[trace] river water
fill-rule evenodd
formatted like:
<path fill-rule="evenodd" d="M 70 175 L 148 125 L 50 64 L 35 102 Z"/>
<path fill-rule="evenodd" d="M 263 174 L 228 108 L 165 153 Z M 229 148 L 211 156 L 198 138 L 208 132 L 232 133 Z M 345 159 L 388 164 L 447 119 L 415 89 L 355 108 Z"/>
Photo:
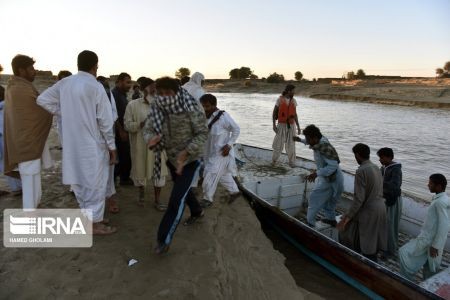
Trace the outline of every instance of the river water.
<path fill-rule="evenodd" d="M 431 109 L 353 102 L 343 102 L 311 99 L 297 96 L 299 121 L 302 129 L 309 124 L 314 124 L 320 128 L 323 135 L 327 137 L 337 150 L 341 160 L 341 167 L 348 171 L 354 172 L 358 166 L 351 150 L 355 143 L 361 142 L 369 145 L 371 149 L 371 160 L 379 164 L 376 152 L 380 147 L 389 147 L 393 149 L 395 154 L 395 159 L 402 163 L 403 175 L 403 182 L 402 189 L 424 199 L 430 199 L 431 195 L 427 188 L 428 177 L 433 173 L 442 173 L 449 179 L 450 155 L 450 114 L 448 110 Z M 241 127 L 241 134 L 238 142 L 267 148 L 271 148 L 274 135 L 271 118 L 273 108 L 278 95 L 269 94 L 216 93 L 219 108 L 228 111 Z M 296 143 L 297 155 L 312 159 L 312 151 L 302 144 Z"/>

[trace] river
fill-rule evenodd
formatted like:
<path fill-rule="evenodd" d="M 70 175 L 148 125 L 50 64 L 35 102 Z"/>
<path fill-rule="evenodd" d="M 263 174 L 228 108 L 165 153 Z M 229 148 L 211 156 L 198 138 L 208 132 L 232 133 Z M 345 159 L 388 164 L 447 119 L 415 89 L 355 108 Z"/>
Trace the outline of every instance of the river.
<path fill-rule="evenodd" d="M 450 112 L 446 110 L 374 104 L 368 103 L 318 100 L 296 96 L 298 106 L 297 111 L 301 128 L 309 124 L 314 124 L 320 128 L 323 135 L 327 137 L 337 150 L 341 160 L 341 167 L 345 170 L 354 172 L 358 166 L 352 152 L 352 147 L 357 143 L 361 142 L 369 145 L 371 149 L 371 158 L 373 162 L 379 164 L 376 152 L 380 147 L 391 147 L 394 151 L 396 160 L 402 163 L 403 177 L 402 189 L 426 200 L 432 199 L 427 187 L 428 177 L 433 173 L 442 173 L 449 179 L 450 153 Z M 271 118 L 273 107 L 278 95 L 269 94 L 216 93 L 219 108 L 228 111 L 241 127 L 241 133 L 238 142 L 267 148 L 271 148 L 274 135 Z M 302 144 L 296 143 L 297 155 L 312 159 L 312 151 Z"/>

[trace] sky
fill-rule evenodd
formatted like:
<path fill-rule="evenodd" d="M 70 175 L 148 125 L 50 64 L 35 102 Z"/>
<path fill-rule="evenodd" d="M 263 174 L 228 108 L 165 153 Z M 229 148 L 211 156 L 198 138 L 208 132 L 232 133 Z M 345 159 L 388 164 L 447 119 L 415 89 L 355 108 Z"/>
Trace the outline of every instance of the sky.
<path fill-rule="evenodd" d="M 4 74 L 12 73 L 10 63 L 12 58 L 19 53 L 31 56 L 36 60 L 35 69 L 50 70 L 55 74 L 63 68 L 76 73 L 76 58 L 79 52 L 86 49 L 96 52 L 100 58 L 98 74 L 106 76 L 126 71 L 135 79 L 140 76 L 155 78 L 166 75 L 173 76 L 178 68 L 187 67 L 193 72 L 200 71 L 208 78 L 228 78 L 229 70 L 243 66 L 250 67 L 258 77 L 265 77 L 274 72 L 283 74 L 286 79 L 293 79 L 295 71 L 301 71 L 306 79 L 325 77 L 341 77 L 345 72 L 363 69 L 368 75 L 435 76 L 435 68 L 442 67 L 450 58 L 450 0 L 308 0 L 208 0 L 147 0 L 107 1 L 79 0 L 75 1 L 59 0 L 0 0 L 0 63 L 5 69 Z"/>

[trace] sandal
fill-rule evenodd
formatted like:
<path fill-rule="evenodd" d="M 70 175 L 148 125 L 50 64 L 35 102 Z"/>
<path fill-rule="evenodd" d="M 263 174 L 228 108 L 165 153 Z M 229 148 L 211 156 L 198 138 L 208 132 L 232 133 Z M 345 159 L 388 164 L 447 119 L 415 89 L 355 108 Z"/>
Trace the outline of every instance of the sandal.
<path fill-rule="evenodd" d="M 194 224 L 199 219 L 203 217 L 204 215 L 204 211 L 202 210 L 200 214 L 196 216 L 192 216 L 192 215 L 187 219 L 186 220 L 183 224 L 184 226 L 188 226 Z"/>
<path fill-rule="evenodd" d="M 93 234 L 96 235 L 109 235 L 114 233 L 118 230 L 117 229 L 116 227 L 108 226 L 105 225 L 100 223 L 99 228 L 95 229 L 93 229 Z"/>
<path fill-rule="evenodd" d="M 154 208 L 158 211 L 162 212 L 167 210 L 167 206 L 159 203 L 155 203 L 154 206 Z"/>

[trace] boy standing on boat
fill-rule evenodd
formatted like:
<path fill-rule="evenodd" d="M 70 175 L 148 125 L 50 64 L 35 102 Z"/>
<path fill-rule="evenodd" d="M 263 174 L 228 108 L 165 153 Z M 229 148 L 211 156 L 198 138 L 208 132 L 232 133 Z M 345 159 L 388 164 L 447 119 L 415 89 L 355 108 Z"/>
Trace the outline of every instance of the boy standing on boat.
<path fill-rule="evenodd" d="M 240 134 L 240 128 L 228 113 L 217 108 L 217 100 L 215 96 L 211 94 L 205 94 L 199 99 L 205 111 L 207 119 L 209 132 L 207 141 L 205 146 L 204 159 L 205 167 L 204 171 L 203 190 L 204 199 L 201 203 L 202 207 L 208 207 L 212 205 L 215 192 L 219 182 L 227 189 L 230 194 L 229 203 L 233 202 L 240 193 L 232 175 L 236 175 L 236 167 L 233 146 Z"/>
<path fill-rule="evenodd" d="M 297 104 L 296 100 L 293 98 L 295 86 L 291 84 L 288 84 L 280 97 L 278 98 L 274 108 L 272 117 L 273 123 L 273 129 L 276 134 L 272 145 L 273 149 L 272 164 L 275 165 L 279 158 L 284 147 L 288 156 L 289 164 L 291 167 L 295 167 L 296 154 L 295 149 L 295 143 L 293 139 L 296 135 L 296 129 L 299 136 L 300 134 L 300 128 L 296 110 Z"/>
<path fill-rule="evenodd" d="M 388 232 L 387 239 L 387 251 L 383 254 L 387 257 L 395 255 L 398 249 L 398 243 L 399 223 L 402 211 L 401 185 L 402 183 L 402 166 L 400 163 L 393 161 L 394 157 L 394 151 L 390 148 L 380 148 L 377 153 L 380 163 L 382 164 L 381 171 L 383 178 L 383 196 L 385 200 L 387 215 Z"/>
<path fill-rule="evenodd" d="M 352 150 L 359 165 L 360 165 L 355 174 L 353 203 L 342 218 L 338 225 L 339 233 L 339 241 L 344 245 L 360 253 L 373 261 L 377 261 L 377 253 L 379 250 L 386 251 L 387 235 L 386 210 L 383 197 L 383 179 L 378 167 L 370 161 L 370 150 L 369 146 L 359 143 L 354 146 Z"/>
<path fill-rule="evenodd" d="M 431 193 L 435 193 L 431 203 L 427 210 L 427 215 L 424 223 L 418 236 L 404 245 L 399 249 L 400 271 L 407 278 L 412 280 L 414 275 L 423 267 L 423 275 L 424 279 L 428 278 L 438 272 L 447 238 L 450 227 L 450 201 L 448 196 L 445 191 L 447 185 L 447 181 L 444 175 L 440 174 L 434 174 L 429 177 L 428 187 Z"/>
<path fill-rule="evenodd" d="M 340 198 L 343 190 L 343 175 L 339 166 L 340 160 L 335 148 L 331 145 L 327 138 L 322 135 L 319 128 L 314 125 L 309 125 L 302 131 L 305 136 L 305 140 L 297 137 L 293 140 L 309 145 L 314 152 L 314 158 L 317 166 L 317 170 L 308 175 L 306 179 L 311 182 L 316 182 L 310 196 L 307 214 L 307 220 L 308 224 L 314 227 L 316 216 L 321 209 L 323 209 L 325 218 L 320 221 L 336 227 L 335 213 L 336 205 Z"/>

